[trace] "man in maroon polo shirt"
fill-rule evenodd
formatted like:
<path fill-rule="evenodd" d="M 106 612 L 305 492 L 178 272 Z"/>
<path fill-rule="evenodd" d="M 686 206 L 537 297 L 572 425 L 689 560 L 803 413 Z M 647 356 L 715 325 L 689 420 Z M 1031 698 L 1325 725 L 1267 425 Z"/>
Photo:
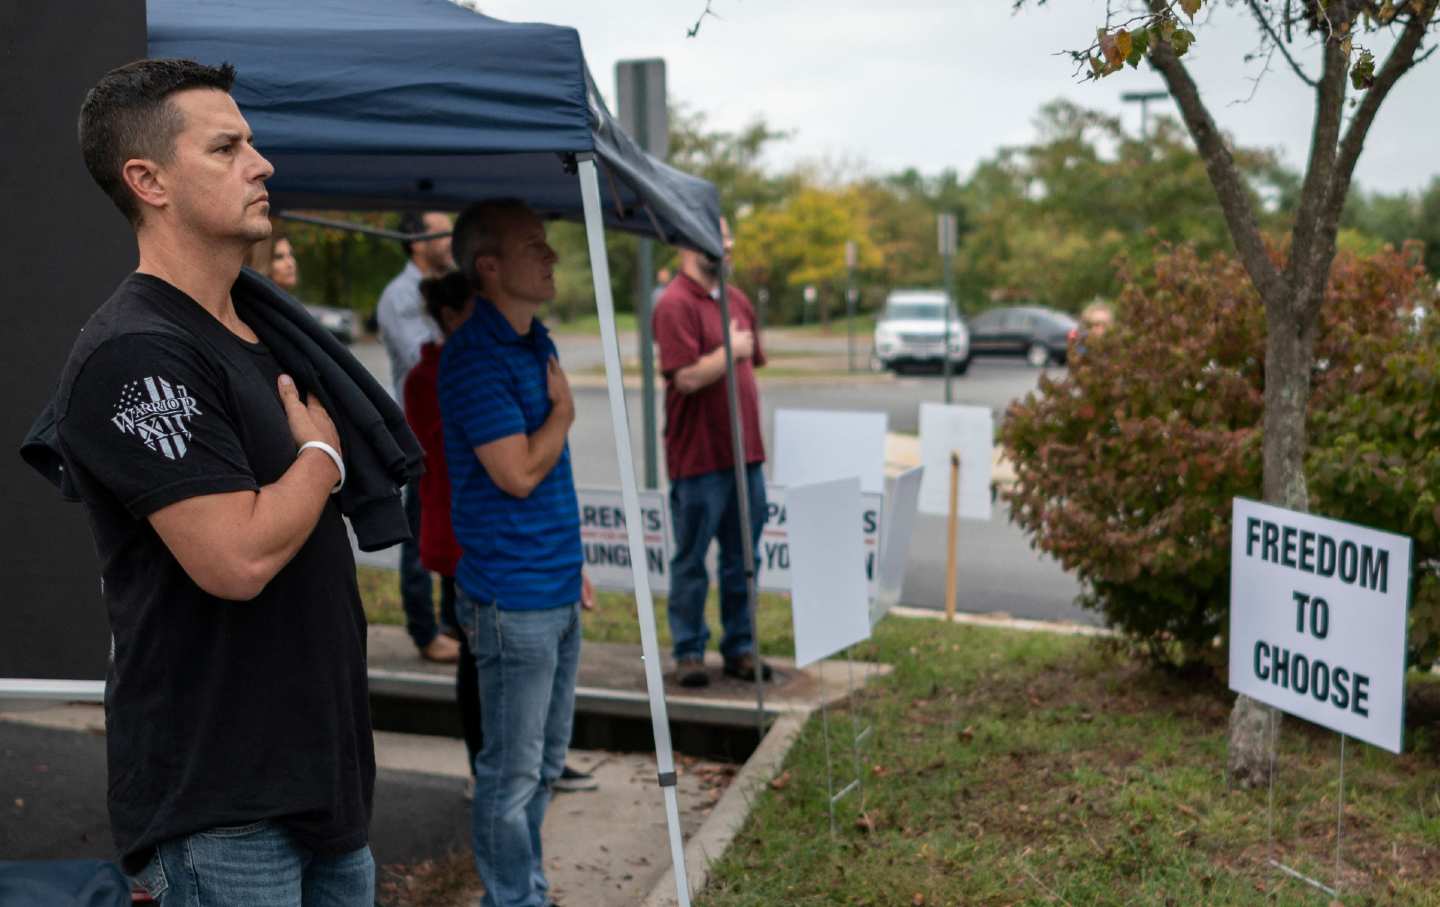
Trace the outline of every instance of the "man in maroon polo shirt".
<path fill-rule="evenodd" d="M 718 295 L 719 270 L 728 263 L 732 242 L 727 223 L 721 221 L 726 263 L 694 250 L 679 249 L 680 272 L 663 293 L 653 312 L 653 329 L 666 386 L 665 450 L 670 481 L 670 504 L 676 547 L 672 561 L 668 614 L 679 683 L 698 688 L 710 683 L 702 660 L 710 634 L 703 613 L 710 583 L 704 559 L 712 540 L 718 539 L 720 604 L 723 633 L 720 645 L 726 675 L 753 682 L 757 671 L 768 681 L 771 669 L 756 658 L 741 545 L 757 545 L 765 521 L 766 501 L 762 464 L 765 458 L 754 369 L 765 364 L 753 306 L 744 293 L 727 284 L 731 321 L 728 326 L 735 360 L 747 470 L 750 526 L 741 531 L 725 375 L 724 325 Z"/>

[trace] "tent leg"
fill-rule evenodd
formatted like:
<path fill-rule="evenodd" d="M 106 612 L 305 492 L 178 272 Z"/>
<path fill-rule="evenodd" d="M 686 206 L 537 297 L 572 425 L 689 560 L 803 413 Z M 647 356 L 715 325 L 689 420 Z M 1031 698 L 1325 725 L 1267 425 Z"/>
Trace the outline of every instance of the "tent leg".
<path fill-rule="evenodd" d="M 739 520 L 743 535 L 742 560 L 746 579 L 747 609 L 750 615 L 754 658 L 756 662 L 755 682 L 757 738 L 763 740 L 766 731 L 763 672 L 759 669 L 760 659 L 757 578 L 754 546 L 750 544 L 751 521 L 748 473 L 734 357 L 729 328 L 731 318 L 723 259 L 718 278 L 719 301 L 721 312 L 726 385 Z"/>
<path fill-rule="evenodd" d="M 622 496 L 654 736 L 659 777 L 663 793 L 679 907 L 690 907 L 690 896 L 678 807 L 675 767 L 664 690 L 652 593 L 649 585 L 643 524 L 633 463 L 610 278 L 606 254 L 597 168 L 592 155 L 581 155 L 578 164 L 587 238 L 599 319 L 610 410 L 620 474 Z"/>

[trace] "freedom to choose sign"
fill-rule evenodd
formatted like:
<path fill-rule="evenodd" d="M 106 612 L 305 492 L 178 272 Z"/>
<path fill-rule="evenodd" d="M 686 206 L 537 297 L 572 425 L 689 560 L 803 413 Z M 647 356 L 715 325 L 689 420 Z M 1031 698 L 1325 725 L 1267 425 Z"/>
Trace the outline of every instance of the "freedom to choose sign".
<path fill-rule="evenodd" d="M 1229 684 L 1232 689 L 1294 715 L 1399 754 L 1402 745 L 1407 616 L 1412 543 L 1407 537 L 1237 498 L 1233 502 L 1230 621 Z"/>

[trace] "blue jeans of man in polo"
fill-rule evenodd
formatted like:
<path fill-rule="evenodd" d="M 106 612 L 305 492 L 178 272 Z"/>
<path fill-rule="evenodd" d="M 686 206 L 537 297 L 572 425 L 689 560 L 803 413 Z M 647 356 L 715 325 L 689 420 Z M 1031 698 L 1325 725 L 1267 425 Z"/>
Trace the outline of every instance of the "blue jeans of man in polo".
<path fill-rule="evenodd" d="M 462 588 L 457 596 L 456 614 L 477 663 L 484 739 L 474 767 L 475 781 L 472 820 L 472 842 L 477 870 L 486 889 L 482 907 L 546 907 L 549 885 L 543 871 L 541 829 L 553 782 L 561 775 L 572 729 L 581 636 L 578 604 L 538 610 L 507 610 L 492 604 L 478 604 Z"/>
<path fill-rule="evenodd" d="M 321 856 L 296 843 L 286 829 L 273 821 L 261 821 L 238 826 L 214 828 L 160 844 L 151 860 L 135 878 L 163 907 L 373 907 L 375 895 L 375 866 L 369 846 L 339 856 Z"/>
<path fill-rule="evenodd" d="M 711 634 L 704 615 L 710 582 L 705 560 L 711 541 L 719 539 L 718 573 L 722 636 L 719 651 L 729 660 L 754 650 L 754 641 L 743 560 L 744 553 L 734 469 L 726 469 L 673 481 L 670 488 L 670 508 L 676 548 L 672 559 L 668 611 L 675 659 L 702 658 Z M 757 547 L 756 560 L 757 573 L 760 563 L 758 544 L 766 519 L 767 500 L 762 465 L 754 463 L 747 468 L 748 494 L 751 522 L 748 543 Z"/>

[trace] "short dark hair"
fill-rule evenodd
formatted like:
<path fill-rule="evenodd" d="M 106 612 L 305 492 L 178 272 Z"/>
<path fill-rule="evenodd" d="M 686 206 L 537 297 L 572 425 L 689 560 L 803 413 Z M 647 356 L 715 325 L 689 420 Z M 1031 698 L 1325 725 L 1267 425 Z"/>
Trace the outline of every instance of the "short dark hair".
<path fill-rule="evenodd" d="M 78 137 L 85 164 L 92 178 L 134 226 L 141 222 L 141 208 L 123 179 L 122 169 L 127 160 L 144 158 L 166 163 L 173 157 L 175 138 L 184 127 L 183 116 L 170 99 L 175 93 L 191 89 L 206 88 L 229 92 L 235 80 L 235 69 L 229 64 L 213 67 L 182 59 L 149 59 L 132 62 L 106 73 L 88 92 L 81 106 L 78 124 Z"/>
<path fill-rule="evenodd" d="M 397 226 L 398 232 L 411 236 L 419 235 L 426 232 L 424 214 L 420 212 L 410 211 L 403 213 Z M 408 259 L 413 253 L 413 242 L 408 240 L 402 240 L 401 244 Z"/>
<path fill-rule="evenodd" d="M 447 310 L 459 312 L 463 310 L 473 295 L 473 291 L 464 275 L 456 269 L 442 275 L 424 278 L 418 287 L 425 302 L 426 312 L 435 323 L 443 327 L 444 323 L 442 313 Z"/>
<path fill-rule="evenodd" d="M 474 289 L 483 291 L 474 259 L 480 254 L 495 255 L 500 254 L 501 236 L 505 219 L 508 215 L 533 213 L 531 208 L 522 200 L 517 198 L 497 198 L 474 203 L 461 212 L 454 226 L 451 239 L 453 260 Z"/>

